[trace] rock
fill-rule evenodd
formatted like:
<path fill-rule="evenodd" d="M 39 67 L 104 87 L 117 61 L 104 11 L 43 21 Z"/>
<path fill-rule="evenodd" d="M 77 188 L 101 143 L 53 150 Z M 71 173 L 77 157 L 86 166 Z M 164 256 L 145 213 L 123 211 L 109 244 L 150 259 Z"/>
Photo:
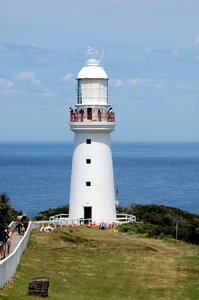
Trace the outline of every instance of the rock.
<path fill-rule="evenodd" d="M 36 296 L 38 295 L 43 297 L 47 297 L 48 296 L 49 278 L 45 276 L 44 277 L 36 278 L 32 279 L 29 283 L 28 288 L 28 295 L 32 295 Z"/>

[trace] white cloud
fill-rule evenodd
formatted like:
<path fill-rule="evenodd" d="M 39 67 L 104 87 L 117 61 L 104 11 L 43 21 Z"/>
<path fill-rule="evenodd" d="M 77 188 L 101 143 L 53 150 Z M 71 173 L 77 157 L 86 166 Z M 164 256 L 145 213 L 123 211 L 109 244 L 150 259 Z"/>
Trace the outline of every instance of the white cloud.
<path fill-rule="evenodd" d="M 133 79 L 129 79 L 128 81 L 131 85 L 136 87 L 147 86 L 151 86 L 152 84 L 152 80 L 148 78 L 131 78 Z"/>
<path fill-rule="evenodd" d="M 153 50 L 150 48 L 143 48 L 143 52 L 149 54 L 147 53 L 151 53 Z"/>
<path fill-rule="evenodd" d="M 10 93 L 13 92 L 14 83 L 3 78 L 0 78 L 0 90 L 6 92 L 6 93 Z"/>
<path fill-rule="evenodd" d="M 30 80 L 34 78 L 34 73 L 29 71 L 24 71 L 26 72 L 21 72 L 16 74 L 16 79 L 23 80 Z"/>
<path fill-rule="evenodd" d="M 155 83 L 152 79 L 148 78 L 131 78 L 133 79 L 129 79 L 128 82 L 134 87 L 149 87 L 159 89 L 163 88 L 163 86 L 161 84 Z"/>
<path fill-rule="evenodd" d="M 69 80 L 73 79 L 74 75 L 73 73 L 69 73 L 67 74 L 63 77 L 64 82 L 65 81 L 71 81 Z"/>
<path fill-rule="evenodd" d="M 186 85 L 179 85 L 175 87 L 178 89 L 187 90 L 188 90 L 191 88 Z"/>
<path fill-rule="evenodd" d="M 195 46 L 199 46 L 199 33 L 194 39 L 194 44 Z"/>
<path fill-rule="evenodd" d="M 120 79 L 116 79 L 114 82 L 114 84 L 117 88 L 118 87 L 124 86 L 124 81 Z"/>
<path fill-rule="evenodd" d="M 147 87 L 158 88 L 163 88 L 162 84 L 156 83 L 151 79 L 149 78 L 131 78 L 129 79 L 124 80 L 120 79 L 115 79 L 113 82 L 113 83 L 115 87 L 119 87 L 130 86 L 128 85 L 135 87 Z"/>
<path fill-rule="evenodd" d="M 33 83 L 40 85 L 42 82 L 40 79 L 33 79 Z"/>
<path fill-rule="evenodd" d="M 50 92 L 46 92 L 45 91 L 44 96 L 49 97 L 55 96 L 54 95 L 54 93 Z"/>
<path fill-rule="evenodd" d="M 3 78 L 0 78 L 0 86 L 7 88 L 9 88 L 13 86 L 13 82 L 8 81 Z"/>
<path fill-rule="evenodd" d="M 174 49 L 172 50 L 171 51 L 171 55 L 174 57 L 178 57 L 180 53 L 179 52 L 178 50 Z"/>
<path fill-rule="evenodd" d="M 17 73 L 15 76 L 16 79 L 19 80 L 23 81 L 27 81 L 32 84 L 37 85 L 41 85 L 42 83 L 43 82 L 39 79 L 35 78 L 35 76 L 33 72 L 28 71 L 24 71 L 24 72 Z"/>

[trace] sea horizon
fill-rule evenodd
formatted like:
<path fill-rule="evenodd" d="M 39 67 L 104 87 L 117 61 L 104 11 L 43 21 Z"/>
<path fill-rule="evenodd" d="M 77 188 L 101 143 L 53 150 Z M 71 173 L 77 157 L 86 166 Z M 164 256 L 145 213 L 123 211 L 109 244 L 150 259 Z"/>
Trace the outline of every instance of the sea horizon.
<path fill-rule="evenodd" d="M 119 190 L 120 205 L 126 207 L 136 203 L 139 204 L 159 204 L 176 207 L 190 212 L 199 214 L 199 203 L 198 199 L 199 191 L 199 143 L 195 142 L 124 142 L 112 141 L 113 164 L 115 179 L 115 188 Z M 43 210 L 68 204 L 70 183 L 70 178 L 73 146 L 73 142 L 50 142 L 30 141 L 22 142 L 17 141 L 13 142 L 0 142 L 0 193 L 6 193 L 10 197 L 11 205 L 19 210 L 22 209 L 31 217 Z"/>

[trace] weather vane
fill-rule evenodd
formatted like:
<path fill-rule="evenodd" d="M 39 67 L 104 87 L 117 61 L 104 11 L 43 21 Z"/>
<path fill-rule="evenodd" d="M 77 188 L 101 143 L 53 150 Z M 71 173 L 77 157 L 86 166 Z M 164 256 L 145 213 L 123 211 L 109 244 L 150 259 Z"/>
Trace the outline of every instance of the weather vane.
<path fill-rule="evenodd" d="M 87 55 L 91 55 L 92 60 L 96 54 L 97 56 L 98 54 L 98 52 L 97 47 L 88 47 L 87 54 Z"/>

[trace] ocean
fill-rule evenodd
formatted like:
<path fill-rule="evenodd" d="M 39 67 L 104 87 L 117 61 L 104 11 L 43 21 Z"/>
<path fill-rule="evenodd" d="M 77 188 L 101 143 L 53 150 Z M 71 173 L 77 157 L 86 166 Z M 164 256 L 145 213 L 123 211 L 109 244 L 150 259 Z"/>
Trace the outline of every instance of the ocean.
<path fill-rule="evenodd" d="M 194 213 L 199 214 L 199 144 L 189 143 L 113 143 L 112 147 L 115 182 L 115 186 L 119 193 L 120 206 L 128 207 L 133 204 L 161 204 L 176 207 Z M 73 145 L 64 143 L 0 143 L 0 193 L 5 193 L 9 196 L 11 205 L 17 209 L 21 210 L 31 217 L 46 209 L 61 206 L 68 204 L 70 181 L 71 165 Z"/>

